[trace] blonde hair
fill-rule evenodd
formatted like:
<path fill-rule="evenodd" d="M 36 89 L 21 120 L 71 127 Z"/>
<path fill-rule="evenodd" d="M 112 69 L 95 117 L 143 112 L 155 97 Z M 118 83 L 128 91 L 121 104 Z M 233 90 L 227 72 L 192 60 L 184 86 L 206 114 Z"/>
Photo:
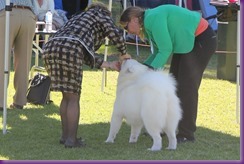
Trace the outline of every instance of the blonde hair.
<path fill-rule="evenodd" d="M 141 26 L 140 30 L 140 34 L 139 37 L 144 41 L 145 36 L 144 35 L 144 25 L 143 27 L 144 16 L 145 10 L 137 6 L 131 6 L 124 10 L 120 17 L 120 25 L 125 26 L 126 23 L 130 22 L 132 18 L 138 18 L 140 26 Z"/>
<path fill-rule="evenodd" d="M 95 2 L 93 3 L 89 6 L 88 6 L 87 10 L 96 8 L 99 9 L 100 9 L 104 12 L 105 12 L 106 15 L 111 16 L 111 13 L 108 8 L 104 3 L 100 2 Z"/>
<path fill-rule="evenodd" d="M 145 10 L 137 6 L 131 6 L 124 10 L 120 17 L 120 24 L 123 25 L 127 22 L 128 22 L 134 17 L 135 17 L 139 18 L 139 22 L 142 26 L 143 24 L 143 20 L 144 12 Z"/>

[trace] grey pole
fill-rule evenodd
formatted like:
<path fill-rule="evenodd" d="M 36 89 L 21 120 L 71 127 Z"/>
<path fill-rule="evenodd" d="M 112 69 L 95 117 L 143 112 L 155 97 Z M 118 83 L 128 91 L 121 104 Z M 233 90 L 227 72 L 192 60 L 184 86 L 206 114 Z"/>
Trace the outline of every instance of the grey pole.
<path fill-rule="evenodd" d="M 239 116 L 240 112 L 240 83 L 241 77 L 240 79 L 241 71 L 240 66 L 241 68 L 240 61 L 240 56 L 241 52 L 240 43 L 241 42 L 240 35 L 241 35 L 240 31 L 241 27 L 240 28 L 241 24 L 240 14 L 240 9 L 238 10 L 237 21 L 237 66 L 236 64 L 237 69 L 237 73 L 236 88 L 237 93 L 235 94 L 237 94 L 236 98 L 237 96 L 236 103 L 236 117 L 237 123 L 240 123 L 240 114 Z M 238 0 L 238 4 L 240 7 L 241 9 L 241 5 L 240 0 Z"/>
<path fill-rule="evenodd" d="M 5 64 L 4 69 L 4 91 L 3 114 L 3 134 L 6 134 L 7 132 L 6 123 L 7 125 L 7 95 L 8 79 L 9 73 L 8 66 L 9 48 L 9 33 L 10 15 L 11 8 L 10 4 L 10 0 L 6 0 L 6 4 L 5 9 L 6 13 L 5 30 L 5 56 L 4 60 Z"/>

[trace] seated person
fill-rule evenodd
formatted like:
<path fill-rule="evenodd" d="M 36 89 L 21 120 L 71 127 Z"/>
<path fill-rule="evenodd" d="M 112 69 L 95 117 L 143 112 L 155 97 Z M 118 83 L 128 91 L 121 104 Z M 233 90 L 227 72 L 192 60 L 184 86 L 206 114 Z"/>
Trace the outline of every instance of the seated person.
<path fill-rule="evenodd" d="M 66 15 L 69 20 L 73 15 L 74 15 L 85 10 L 87 7 L 87 6 L 91 4 L 92 0 L 62 0 L 63 6 L 63 10 L 67 11 L 67 15 Z"/>
<path fill-rule="evenodd" d="M 54 7 L 56 11 L 58 9 L 63 10 L 63 5 L 62 0 L 54 0 Z"/>
<path fill-rule="evenodd" d="M 152 0 L 148 1 L 150 0 L 135 0 L 135 4 L 137 6 L 144 8 L 154 8 L 160 5 L 169 4 L 175 4 L 175 0 L 156 0 L 150 1 Z M 130 0 L 133 7 L 133 2 L 134 0 Z"/>
<path fill-rule="evenodd" d="M 50 10 L 52 12 L 53 16 L 53 24 L 52 29 L 55 30 L 56 30 L 64 25 L 67 21 L 66 12 L 60 9 L 55 10 L 54 0 L 34 0 L 33 2 L 35 9 L 36 7 L 38 21 L 45 21 L 45 16 L 47 12 L 48 11 Z"/>

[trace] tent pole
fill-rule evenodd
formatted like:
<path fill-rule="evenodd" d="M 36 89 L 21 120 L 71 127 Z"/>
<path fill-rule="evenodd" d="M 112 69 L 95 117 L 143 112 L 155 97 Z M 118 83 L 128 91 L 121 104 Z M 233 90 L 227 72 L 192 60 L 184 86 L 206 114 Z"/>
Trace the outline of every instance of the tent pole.
<path fill-rule="evenodd" d="M 3 134 L 6 134 L 7 132 L 6 123 L 7 125 L 7 96 L 8 80 L 9 72 L 8 68 L 9 46 L 9 33 L 10 15 L 11 8 L 10 4 L 10 0 L 6 0 L 6 4 L 5 9 L 6 13 L 5 24 L 5 52 L 4 63 L 5 61 L 4 68 L 4 91 L 3 114 Z"/>
<path fill-rule="evenodd" d="M 181 8 L 182 6 L 182 0 L 179 0 L 179 4 L 178 4 Z"/>
<path fill-rule="evenodd" d="M 240 114 L 239 116 L 240 108 L 240 79 L 241 81 L 240 76 L 241 72 L 239 71 L 241 71 L 240 66 L 241 68 L 240 63 L 240 52 L 241 54 L 240 45 L 241 40 L 240 37 L 241 20 L 240 17 L 240 10 L 238 10 L 237 19 L 237 66 L 236 64 L 237 69 L 237 73 L 236 88 L 236 95 L 237 93 L 236 98 L 237 96 L 236 101 L 236 118 L 238 125 L 240 122 Z M 240 0 L 238 0 L 238 4 L 241 8 Z"/>
<path fill-rule="evenodd" d="M 123 9 L 124 11 L 127 7 L 127 0 L 123 0 Z M 126 38 L 126 31 L 124 29 L 123 33 L 125 40 Z"/>
<path fill-rule="evenodd" d="M 139 45 L 138 41 L 138 37 L 139 36 L 135 35 L 136 45 L 136 54 L 138 58 L 139 54 L 139 46 L 138 43 Z M 136 4 L 135 0 L 133 0 L 133 6 L 136 6 Z"/>
<path fill-rule="evenodd" d="M 107 74 L 106 68 L 103 68 L 102 81 L 101 91 L 104 92 L 104 87 L 106 86 Z M 109 40 L 110 39 L 106 38 L 105 43 L 105 50 L 104 57 L 104 61 L 107 61 L 107 57 L 108 49 Z M 108 7 L 109 11 L 112 11 L 112 0 L 109 0 L 109 6 Z"/>

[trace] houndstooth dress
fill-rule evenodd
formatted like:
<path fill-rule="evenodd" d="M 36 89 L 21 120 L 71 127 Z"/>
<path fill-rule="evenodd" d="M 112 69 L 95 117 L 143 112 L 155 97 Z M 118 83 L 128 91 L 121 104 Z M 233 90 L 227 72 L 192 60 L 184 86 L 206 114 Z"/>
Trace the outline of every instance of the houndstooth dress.
<path fill-rule="evenodd" d="M 44 64 L 48 73 L 51 78 L 51 90 L 65 92 L 81 94 L 82 77 L 83 71 L 82 67 L 84 63 L 92 68 L 100 68 L 101 64 L 103 63 L 103 59 L 101 55 L 99 56 L 95 54 L 95 53 L 105 41 L 105 39 L 107 36 L 112 44 L 116 44 L 118 51 L 122 54 L 126 54 L 126 50 L 125 39 L 124 41 L 122 30 L 117 27 L 110 16 L 107 11 L 99 7 L 95 7 L 97 8 L 92 8 L 82 13 L 78 14 L 73 17 L 61 28 L 53 35 L 49 39 L 49 40 L 45 45 L 43 50 L 43 54 Z"/>

